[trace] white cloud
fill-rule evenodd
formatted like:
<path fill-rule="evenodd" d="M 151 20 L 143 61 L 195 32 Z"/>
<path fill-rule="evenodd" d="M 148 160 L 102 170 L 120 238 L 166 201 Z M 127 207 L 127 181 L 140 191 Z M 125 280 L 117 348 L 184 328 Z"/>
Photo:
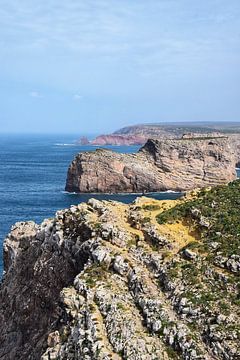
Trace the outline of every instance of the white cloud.
<path fill-rule="evenodd" d="M 17 55 L 32 56 L 47 58 L 51 61 L 60 60 L 64 58 L 77 59 L 88 66 L 94 58 L 99 61 L 124 64 L 137 72 L 159 72 L 159 69 L 171 68 L 182 61 L 186 68 L 190 66 L 193 60 L 198 59 L 201 64 L 208 54 L 218 54 L 219 58 L 231 52 L 238 52 L 239 16 L 240 8 L 238 0 L 227 2 L 223 0 L 218 0 L 219 4 L 216 8 L 216 0 L 203 0 L 197 3 L 186 0 L 121 0 L 67 0 L 43 0 L 38 3 L 32 0 L 23 0 L 19 7 L 19 0 L 1 0 L 0 17 L 1 30 L 0 37 L 1 51 L 13 57 Z M 74 96 L 75 101 L 81 99 Z"/>
<path fill-rule="evenodd" d="M 74 100 L 79 101 L 83 99 L 83 96 L 79 94 L 75 94 L 73 97 Z"/>
<path fill-rule="evenodd" d="M 32 91 L 28 94 L 32 97 L 35 98 L 41 98 L 44 96 L 37 91 Z"/>

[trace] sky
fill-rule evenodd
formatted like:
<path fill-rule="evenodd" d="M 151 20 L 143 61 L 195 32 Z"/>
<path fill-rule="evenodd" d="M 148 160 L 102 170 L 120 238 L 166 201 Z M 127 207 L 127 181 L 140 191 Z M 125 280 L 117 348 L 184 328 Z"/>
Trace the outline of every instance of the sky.
<path fill-rule="evenodd" d="M 69 133 L 85 134 L 110 132 L 126 125 L 142 123 L 188 121 L 240 121 L 240 0 L 234 0 L 71 0 L 0 0 L 0 9 L 0 132 Z"/>

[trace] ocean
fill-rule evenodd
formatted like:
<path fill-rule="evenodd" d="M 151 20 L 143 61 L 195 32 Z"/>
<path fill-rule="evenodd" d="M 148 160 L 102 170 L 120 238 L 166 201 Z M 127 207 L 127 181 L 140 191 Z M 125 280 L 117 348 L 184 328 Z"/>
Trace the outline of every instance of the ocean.
<path fill-rule="evenodd" d="M 19 221 L 33 220 L 38 223 L 41 223 L 43 219 L 53 217 L 56 211 L 60 209 L 67 208 L 71 205 L 87 201 L 89 198 L 94 197 L 98 199 L 108 199 L 120 201 L 126 203 L 130 203 L 139 195 L 131 194 L 119 194 L 115 195 L 99 194 L 69 194 L 64 191 L 65 184 L 68 166 L 76 154 L 81 151 L 94 150 L 96 147 L 75 145 L 76 135 L 37 135 L 0 135 L 0 274 L 2 274 L 3 268 L 2 245 L 4 239 L 10 230 L 12 225 Z M 146 195 L 158 199 L 177 199 L 181 194 L 176 193 L 157 193 Z M 134 152 L 138 150 L 139 146 L 106 146 L 116 151 L 126 153 Z"/>

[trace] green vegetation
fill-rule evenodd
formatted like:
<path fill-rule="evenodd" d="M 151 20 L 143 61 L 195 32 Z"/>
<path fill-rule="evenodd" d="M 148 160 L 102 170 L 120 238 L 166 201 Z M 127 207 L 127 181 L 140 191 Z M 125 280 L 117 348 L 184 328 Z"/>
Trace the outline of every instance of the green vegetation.
<path fill-rule="evenodd" d="M 85 270 L 84 278 L 86 283 L 88 287 L 93 288 L 95 287 L 98 281 L 107 281 L 107 274 L 106 270 L 107 270 L 104 264 L 100 265 L 96 264 L 93 264 L 93 265 Z"/>
<path fill-rule="evenodd" d="M 166 346 L 166 351 L 168 355 L 169 358 L 172 359 L 179 359 L 180 356 L 176 352 L 171 346 Z"/>
<path fill-rule="evenodd" d="M 188 226 L 190 232 L 194 233 L 196 239 L 180 250 L 181 257 L 176 261 L 171 261 L 168 266 L 168 278 L 176 284 L 181 283 L 185 285 L 185 291 L 181 296 L 186 298 L 191 305 L 193 309 L 199 309 L 207 315 L 214 313 L 228 316 L 232 313 L 239 314 L 240 296 L 240 278 L 239 273 L 231 271 L 225 264 L 218 263 L 217 258 L 223 259 L 224 262 L 232 255 L 240 255 L 240 180 L 236 180 L 228 185 L 215 187 L 211 189 L 204 189 L 190 199 L 181 202 L 176 206 L 161 213 L 156 217 L 157 221 L 161 224 L 177 223 L 179 221 Z M 185 249 L 191 251 L 196 257 L 191 259 L 185 256 Z M 194 327 L 199 325 L 193 322 Z"/>
<path fill-rule="evenodd" d="M 224 136 L 202 136 L 197 137 L 185 137 L 177 140 L 182 141 L 192 141 L 207 140 L 221 139 L 224 138 L 226 139 L 228 137 Z"/>
<path fill-rule="evenodd" d="M 101 229 L 101 225 L 102 227 L 101 223 L 97 222 L 95 224 L 94 222 L 94 226 L 93 224 L 95 230 L 97 230 Z"/>
<path fill-rule="evenodd" d="M 148 205 L 143 205 L 142 208 L 144 210 L 151 211 L 155 211 L 160 210 L 160 206 L 156 204 L 146 204 Z"/>
<path fill-rule="evenodd" d="M 124 311 L 126 311 L 126 308 L 123 303 L 118 302 L 117 305 L 117 309 Z"/>
<path fill-rule="evenodd" d="M 190 222 L 198 233 L 203 241 L 204 251 L 211 251 L 213 259 L 215 253 L 221 251 L 221 255 L 227 257 L 233 254 L 240 255 L 240 180 L 236 180 L 228 185 L 215 187 L 210 190 L 201 190 L 197 196 L 193 199 L 180 204 L 158 215 L 157 220 L 160 224 L 169 223 L 173 223 L 179 220 Z M 209 223 L 209 227 L 201 225 L 201 218 L 207 223 Z M 210 247 L 213 242 L 217 245 L 215 250 Z M 199 245 L 192 245 L 193 247 L 197 247 Z M 211 255 L 209 259 L 211 261 Z"/>
<path fill-rule="evenodd" d="M 150 222 L 151 221 L 150 217 L 144 217 L 142 220 L 142 224 L 145 224 Z"/>

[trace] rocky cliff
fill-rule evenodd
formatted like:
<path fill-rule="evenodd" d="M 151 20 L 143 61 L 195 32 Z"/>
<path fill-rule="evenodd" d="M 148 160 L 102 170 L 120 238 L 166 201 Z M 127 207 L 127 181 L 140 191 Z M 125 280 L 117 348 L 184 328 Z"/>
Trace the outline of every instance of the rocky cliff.
<path fill-rule="evenodd" d="M 172 136 L 181 137 L 184 133 L 188 133 L 209 134 L 219 132 L 223 134 L 240 134 L 240 122 L 219 122 L 215 121 L 205 122 L 177 122 L 173 123 L 169 122 L 168 123 L 142 124 L 134 125 L 125 127 L 117 130 L 112 134 L 121 135 L 137 135 L 135 134 L 147 135 L 150 137 L 161 137 L 165 135 L 168 137 L 172 135 Z"/>
<path fill-rule="evenodd" d="M 174 124 L 173 123 L 163 124 L 144 124 L 129 126 L 120 129 L 111 134 L 115 136 L 132 137 L 142 137 L 146 141 L 150 138 L 161 140 L 159 139 L 174 138 L 181 138 L 185 134 L 191 133 L 193 137 L 216 136 L 216 134 L 221 134 L 222 137 L 227 135 L 235 148 L 236 158 L 236 165 L 240 167 L 240 122 L 188 122 L 183 123 L 179 122 Z M 100 145 L 104 145 L 103 143 Z"/>
<path fill-rule="evenodd" d="M 157 141 L 159 140 L 148 140 L 138 153 L 134 154 L 120 154 L 109 150 L 99 149 L 95 151 L 82 153 L 78 154 L 70 166 L 68 172 L 66 186 L 66 190 L 72 192 L 150 192 L 170 190 L 181 191 L 201 187 L 226 183 L 236 178 L 235 166 L 236 162 L 235 153 L 233 148 L 227 138 L 195 138 Z"/>
<path fill-rule="evenodd" d="M 116 146 L 122 145 L 126 146 L 133 145 L 143 145 L 146 141 L 146 136 L 140 135 L 125 135 L 127 136 L 121 135 L 112 134 L 110 135 L 101 135 L 97 137 L 93 140 L 91 142 L 92 145 L 118 145 Z"/>
<path fill-rule="evenodd" d="M 158 140 L 169 139 L 177 139 L 181 138 L 186 134 L 192 137 L 205 137 L 228 136 L 231 140 L 233 146 L 235 146 L 236 162 L 237 167 L 240 167 L 240 124 L 237 122 L 191 122 L 193 123 L 158 124 L 147 124 L 128 126 L 120 129 L 111 134 L 98 136 L 92 141 L 87 141 L 88 145 L 125 145 L 123 146 L 132 145 L 144 145 L 149 138 Z M 80 139 L 79 143 L 86 146 L 86 139 Z"/>
<path fill-rule="evenodd" d="M 47 360 L 52 359 L 111 360 L 157 360 L 179 359 L 194 360 L 226 359 L 231 360 L 240 358 L 239 273 L 240 269 L 239 230 L 239 216 L 240 186 L 238 181 L 229 185 L 174 201 L 159 201 L 143 198 L 130 205 L 113 202 L 91 200 L 87 203 L 57 212 L 54 219 L 45 220 L 40 226 L 32 222 L 18 223 L 13 227 L 4 244 L 4 261 L 5 273 L 0 288 L 0 359 L 5 360 Z"/>

